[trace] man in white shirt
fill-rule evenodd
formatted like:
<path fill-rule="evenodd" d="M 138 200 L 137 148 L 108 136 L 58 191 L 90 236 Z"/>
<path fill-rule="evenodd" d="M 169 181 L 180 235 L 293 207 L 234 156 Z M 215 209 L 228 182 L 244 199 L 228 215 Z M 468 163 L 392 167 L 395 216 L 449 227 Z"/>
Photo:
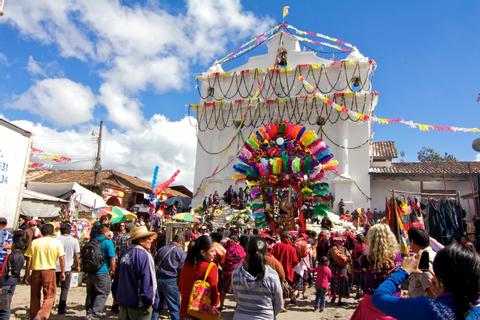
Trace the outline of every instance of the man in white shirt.
<path fill-rule="evenodd" d="M 66 306 L 67 298 L 71 280 L 71 275 L 72 267 L 73 265 L 73 269 L 79 271 L 80 261 L 80 250 L 79 241 L 71 235 L 71 224 L 61 224 L 60 231 L 61 235 L 57 239 L 62 243 L 65 253 L 65 281 L 61 282 L 59 277 L 60 273 L 60 268 L 58 260 L 57 263 L 56 269 L 57 273 L 57 286 L 61 286 L 61 292 L 58 307 L 58 314 L 66 314 Z"/>

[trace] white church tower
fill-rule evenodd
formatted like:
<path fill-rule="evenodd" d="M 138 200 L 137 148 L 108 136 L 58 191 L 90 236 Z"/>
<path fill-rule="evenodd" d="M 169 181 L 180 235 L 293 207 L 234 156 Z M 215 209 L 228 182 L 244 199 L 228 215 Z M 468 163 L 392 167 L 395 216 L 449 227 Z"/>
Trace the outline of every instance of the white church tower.
<path fill-rule="evenodd" d="M 342 60 L 332 60 L 323 58 L 313 51 L 302 50 L 298 41 L 304 39 L 281 27 L 267 41 L 268 50 L 266 54 L 250 57 L 245 64 L 225 72 L 220 64 L 216 64 L 198 78 L 201 99 L 199 104 L 191 106 L 197 117 L 197 145 L 194 190 L 197 190 L 193 204 L 201 203 L 204 197 L 217 190 L 221 195 L 233 182 L 231 178 L 234 173 L 233 166 L 236 162 L 237 153 L 251 133 L 263 125 L 284 120 L 303 125 L 317 132 L 330 147 L 331 151 L 339 162 L 339 176 L 326 177 L 335 199 L 334 212 L 338 203 L 342 198 L 348 210 L 370 207 L 369 147 L 371 138 L 371 123 L 353 118 L 345 113 L 340 113 L 307 90 L 299 79 L 300 75 L 323 94 L 337 103 L 351 110 L 371 116 L 377 103 L 378 94 L 372 91 L 371 77 L 375 68 L 375 62 L 362 55 L 355 47 L 351 46 Z"/>

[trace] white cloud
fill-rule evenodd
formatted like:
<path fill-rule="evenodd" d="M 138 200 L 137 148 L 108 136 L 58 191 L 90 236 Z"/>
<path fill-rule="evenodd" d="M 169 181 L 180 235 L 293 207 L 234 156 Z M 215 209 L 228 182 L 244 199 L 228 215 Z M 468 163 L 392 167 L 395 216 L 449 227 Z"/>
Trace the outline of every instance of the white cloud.
<path fill-rule="evenodd" d="M 42 75 L 42 77 L 45 73 L 43 69 L 32 56 L 29 56 L 27 64 L 27 70 L 30 74 L 35 75 Z"/>
<path fill-rule="evenodd" d="M 92 1 L 68 0 L 38 0 L 33 2 L 25 0 L 19 0 L 9 3 L 9 13 L 0 23 L 9 23 L 17 27 L 23 35 L 45 43 L 57 45 L 63 57 L 75 57 L 99 66 L 99 74 L 105 82 L 100 87 L 115 88 L 116 96 L 122 96 L 122 103 L 110 97 L 103 97 L 99 99 L 109 112 L 109 118 L 121 127 L 125 122 L 118 114 L 138 112 L 137 118 L 142 116 L 142 106 L 134 99 L 138 92 L 152 89 L 159 93 L 174 89 L 182 89 L 189 77 L 190 66 L 195 63 L 203 63 L 212 62 L 214 58 L 224 52 L 228 43 L 236 42 L 240 39 L 266 30 L 272 20 L 268 18 L 258 18 L 252 13 L 244 11 L 239 0 L 222 0 L 186 1 L 187 11 L 183 14 L 173 15 L 161 8 L 161 4 L 157 5 L 150 2 L 143 6 L 139 5 L 127 6 L 117 1 L 104 0 Z"/>
<path fill-rule="evenodd" d="M 0 52 L 0 65 L 7 65 L 8 63 L 8 59 L 6 55 Z"/>
<path fill-rule="evenodd" d="M 109 84 L 114 84 L 131 92 L 135 92 L 141 90 L 145 90 L 148 84 L 158 92 L 164 92 L 173 89 L 178 89 L 182 88 L 182 80 L 189 75 L 185 71 L 186 67 L 179 58 L 172 56 L 167 57 L 157 57 L 146 60 L 133 57 L 118 57 L 115 62 L 113 68 L 102 74 Z"/>
<path fill-rule="evenodd" d="M 9 23 L 15 25 L 23 35 L 46 44 L 55 44 L 59 46 L 61 54 L 65 57 L 75 57 L 84 60 L 88 57 L 95 57 L 94 48 L 87 35 L 79 29 L 71 17 L 77 15 L 81 8 L 75 0 L 52 1 L 54 0 L 35 1 L 21 0 L 8 2 L 8 14 L 2 17 L 1 22 Z"/>
<path fill-rule="evenodd" d="M 186 117 L 177 121 L 172 121 L 161 115 L 154 115 L 142 128 L 125 131 L 111 130 L 105 130 L 102 152 L 102 165 L 104 169 L 114 169 L 150 181 L 155 165 L 160 165 L 158 181 L 167 180 L 176 169 L 182 170 L 174 184 L 182 184 L 191 189 L 193 185 L 195 151 L 196 143 L 195 129 L 190 123 L 195 124 L 195 119 Z M 43 150 L 69 156 L 80 161 L 69 168 L 92 169 L 96 150 L 96 146 L 89 132 L 96 128 L 92 125 L 88 125 L 76 130 L 56 130 L 37 123 L 21 120 L 23 121 L 11 121 L 16 125 L 33 133 L 34 146 Z M 181 159 L 191 159 L 186 161 Z"/>
<path fill-rule="evenodd" d="M 118 125 L 122 128 L 138 128 L 142 126 L 144 120 L 140 112 L 140 106 L 139 102 L 126 96 L 120 89 L 108 84 L 103 84 L 100 89 L 100 95 L 98 98 L 99 102 L 105 106 L 108 112 L 109 120 L 110 120 Z"/>
<path fill-rule="evenodd" d="M 28 72 L 35 78 L 39 77 L 44 78 L 50 77 L 51 78 L 59 78 L 64 77 L 64 73 L 61 67 L 57 61 L 44 62 L 40 62 L 36 60 L 33 56 L 29 56 L 26 67 Z"/>
<path fill-rule="evenodd" d="M 159 181 L 167 179 L 177 168 L 181 170 L 177 182 L 191 188 L 193 184 L 195 159 L 196 141 L 195 129 L 189 122 L 195 123 L 195 119 L 186 117 L 177 121 L 171 121 L 162 115 L 156 114 L 141 128 L 125 132 L 111 131 L 106 137 L 106 142 L 104 151 L 105 167 L 113 168 L 149 180 L 153 171 L 154 166 L 159 164 Z M 178 161 L 182 159 L 189 159 L 189 161 Z"/>
<path fill-rule="evenodd" d="M 27 110 L 31 113 L 40 115 L 42 118 L 50 120 L 56 124 L 63 126 L 69 126 L 84 123 L 93 119 L 93 110 L 96 103 L 96 98 L 88 87 L 65 78 L 54 78 L 52 79 L 46 79 L 39 81 L 32 86 L 24 93 L 15 99 L 11 104 L 12 108 Z"/>
<path fill-rule="evenodd" d="M 267 30 L 274 23 L 270 18 L 259 17 L 243 9 L 239 0 L 187 0 L 185 13 L 172 14 L 160 5 L 148 0 L 146 5 L 135 4 L 128 6 L 117 0 L 84 1 L 80 0 L 18 0 L 9 2 L 9 12 L 0 21 L 15 26 L 23 36 L 58 48 L 61 57 L 80 59 L 100 77 L 100 84 L 93 91 L 98 92 L 98 97 L 94 99 L 91 89 L 66 79 L 45 79 L 38 82 L 14 101 L 13 105 L 30 111 L 61 125 L 82 124 L 91 120 L 95 101 L 106 108 L 109 120 L 117 125 L 116 129 L 107 132 L 103 157 L 105 168 L 113 168 L 149 180 L 156 163 L 161 167 L 159 180 L 168 178 L 177 167 L 181 170 L 178 182 L 191 187 L 193 182 L 196 141 L 195 128 L 190 125 L 188 117 L 173 122 L 161 115 L 156 115 L 149 119 L 145 119 L 142 112 L 143 104 L 137 97 L 140 92 L 150 90 L 161 93 L 171 90 L 188 89 L 184 85 L 192 79 L 191 66 L 210 63 L 242 39 Z M 60 131 L 32 123 L 34 133 L 67 142 L 65 153 L 74 152 L 78 145 L 74 141 L 82 141 L 91 129 L 82 134 L 78 127 L 73 131 Z M 36 62 L 37 66 L 45 72 L 47 77 L 56 77 L 47 72 L 45 64 Z"/>

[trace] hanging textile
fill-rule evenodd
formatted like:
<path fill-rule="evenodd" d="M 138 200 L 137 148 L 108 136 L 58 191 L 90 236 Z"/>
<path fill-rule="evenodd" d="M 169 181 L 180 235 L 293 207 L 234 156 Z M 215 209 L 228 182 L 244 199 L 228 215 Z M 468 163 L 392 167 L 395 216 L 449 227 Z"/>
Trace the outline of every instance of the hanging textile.
<path fill-rule="evenodd" d="M 408 253 L 408 230 L 413 227 L 420 228 L 425 228 L 429 235 L 444 245 L 449 245 L 455 238 L 458 242 L 465 231 L 464 220 L 466 213 L 455 198 L 423 198 L 420 200 L 417 198 L 411 198 L 397 197 L 395 200 L 392 198 L 386 200 L 386 221 L 396 236 L 401 248 L 403 254 Z"/>
<path fill-rule="evenodd" d="M 454 239 L 459 240 L 464 232 L 463 219 L 465 216 L 465 212 L 457 201 L 456 199 L 451 199 L 443 198 L 439 200 L 433 199 L 426 199 L 422 200 L 426 217 L 426 228 L 430 235 L 436 239 L 442 244 L 447 245 L 451 243 Z"/>

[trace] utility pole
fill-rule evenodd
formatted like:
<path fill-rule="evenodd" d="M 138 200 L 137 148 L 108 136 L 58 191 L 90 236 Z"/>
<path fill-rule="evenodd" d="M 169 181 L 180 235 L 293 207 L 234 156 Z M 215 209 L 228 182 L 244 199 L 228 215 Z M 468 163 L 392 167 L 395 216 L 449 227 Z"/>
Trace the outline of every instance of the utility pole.
<path fill-rule="evenodd" d="M 101 161 L 101 147 L 102 139 L 103 121 L 100 121 L 99 135 L 98 137 L 97 150 L 96 159 L 94 167 L 95 176 L 94 177 L 94 185 L 97 190 L 100 191 L 100 186 L 99 188 L 100 182 L 100 175 L 102 170 Z"/>

